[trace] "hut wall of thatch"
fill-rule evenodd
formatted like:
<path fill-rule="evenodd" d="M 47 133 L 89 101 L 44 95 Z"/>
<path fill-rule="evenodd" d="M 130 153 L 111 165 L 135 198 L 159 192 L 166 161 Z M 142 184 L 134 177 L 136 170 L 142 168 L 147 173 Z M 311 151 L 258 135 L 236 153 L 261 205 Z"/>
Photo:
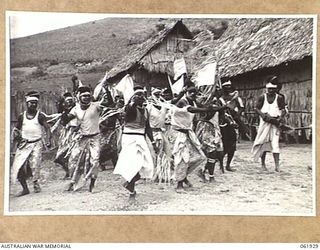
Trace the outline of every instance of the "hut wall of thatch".
<path fill-rule="evenodd" d="M 167 73 L 173 76 L 173 63 L 176 58 L 181 58 L 188 49 L 190 43 L 186 40 L 184 38 L 183 34 L 178 32 L 173 32 L 168 35 L 164 41 L 146 55 L 143 58 L 139 63 L 141 65 L 147 70 L 151 72 L 156 72 Z"/>
<path fill-rule="evenodd" d="M 234 87 L 238 90 L 240 95 L 245 103 L 246 117 L 248 123 L 257 125 L 258 119 L 257 115 L 254 114 L 254 111 L 258 97 L 266 91 L 265 88 L 267 78 L 272 75 L 277 75 L 279 81 L 282 85 L 281 93 L 285 95 L 288 106 L 289 112 L 288 124 L 293 127 L 298 128 L 311 126 L 312 122 L 312 57 L 307 57 L 302 60 L 285 63 L 273 68 L 268 68 L 246 73 L 235 77 L 231 79 Z M 302 137 L 300 141 L 307 141 L 311 140 L 311 129 L 302 129 L 297 131 L 297 136 Z"/>
<path fill-rule="evenodd" d="M 130 74 L 136 82 L 150 89 L 151 87 L 160 87 L 164 86 L 167 87 L 168 83 L 167 75 L 173 76 L 173 63 L 175 59 L 180 58 L 188 51 L 193 44 L 191 33 L 184 25 L 181 21 L 174 23 L 170 26 L 159 32 L 156 36 L 151 38 L 140 45 L 134 50 L 121 62 L 108 72 L 109 75 L 108 82 L 112 84 L 117 84 L 126 74 Z"/>
<path fill-rule="evenodd" d="M 144 69 L 140 69 L 135 71 L 131 74 L 131 75 L 135 83 L 142 86 L 146 87 L 148 93 L 149 95 L 151 91 L 151 87 L 165 88 L 169 86 L 168 80 L 166 74 L 160 73 L 150 72 Z"/>

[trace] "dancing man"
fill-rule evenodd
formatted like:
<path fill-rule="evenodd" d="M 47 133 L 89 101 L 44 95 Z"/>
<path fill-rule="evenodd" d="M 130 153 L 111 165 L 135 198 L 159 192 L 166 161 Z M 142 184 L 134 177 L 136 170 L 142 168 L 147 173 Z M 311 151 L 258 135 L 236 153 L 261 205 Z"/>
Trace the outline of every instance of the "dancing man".
<path fill-rule="evenodd" d="M 194 122 L 194 117 L 196 113 L 206 112 L 211 111 L 211 107 L 201 107 L 203 108 L 196 107 L 196 97 L 197 91 L 195 87 L 189 86 L 187 90 L 186 97 L 177 102 L 177 107 L 174 107 L 172 111 L 171 125 L 174 132 L 171 133 L 174 143 L 172 154 L 174 159 L 174 176 L 177 182 L 176 191 L 179 193 L 184 192 L 183 184 L 189 187 L 193 187 L 187 178 L 191 172 L 198 167 L 199 169 L 199 174 L 203 181 L 205 181 L 204 171 L 207 160 L 205 155 L 201 148 L 201 145 L 193 130 Z"/>
<path fill-rule="evenodd" d="M 34 91 L 26 93 L 26 101 L 27 109 L 18 118 L 18 125 L 14 128 L 13 133 L 14 140 L 18 141 L 18 145 L 12 167 L 11 178 L 12 184 L 18 179 L 23 189 L 17 196 L 22 196 L 30 193 L 27 183 L 27 178 L 32 177 L 34 189 L 34 193 L 39 193 L 41 190 L 39 183 L 40 177 L 40 166 L 42 158 L 42 138 L 43 136 L 42 127 L 46 128 L 47 141 L 46 146 L 51 147 L 51 132 L 49 126 L 46 121 L 46 116 L 38 110 L 38 104 L 40 96 L 38 92 Z"/>
<path fill-rule="evenodd" d="M 71 153 L 69 161 L 69 165 L 74 171 L 71 181 L 68 187 L 67 191 L 71 191 L 74 189 L 74 185 L 78 182 L 82 174 L 84 174 L 84 179 L 86 180 L 90 179 L 89 191 L 92 192 L 95 185 L 96 180 L 98 176 L 99 168 L 100 144 L 99 118 L 102 110 L 102 102 L 93 102 L 91 88 L 86 86 L 78 87 L 79 97 L 79 103 L 68 113 L 63 113 L 62 119 L 66 123 L 75 118 L 77 119 L 80 127 L 79 131 L 80 135 Z M 85 152 L 89 153 L 90 166 L 87 168 L 86 160 L 88 157 Z"/>
<path fill-rule="evenodd" d="M 64 124 L 61 120 L 60 122 L 63 126 L 59 139 L 59 145 L 54 162 L 60 164 L 64 170 L 65 171 L 65 175 L 64 179 L 69 179 L 72 175 L 72 171 L 70 171 L 68 165 L 68 161 L 73 142 L 74 142 L 75 136 L 78 130 L 78 122 L 75 118 L 71 120 L 66 124 Z M 74 98 L 70 92 L 66 92 L 63 96 L 62 110 L 57 111 L 69 113 L 74 106 L 75 106 L 75 102 Z"/>
<path fill-rule="evenodd" d="M 207 162 L 205 168 L 209 173 L 209 180 L 210 182 L 214 181 L 214 175 L 215 163 L 218 161 L 220 164 L 220 168 L 223 173 L 223 157 L 224 155 L 223 150 L 223 146 L 222 137 L 219 124 L 219 115 L 221 115 L 221 111 L 227 107 L 225 106 L 221 106 L 216 102 L 213 107 L 213 110 L 205 113 L 201 115 L 196 127 L 195 132 L 198 138 L 202 145 L 202 149 L 207 157 Z"/>
<path fill-rule="evenodd" d="M 155 151 L 157 152 L 156 146 L 150 126 L 148 113 L 144 105 L 146 99 L 144 89 L 140 86 L 136 86 L 134 89 L 134 93 L 129 102 L 125 107 L 124 127 L 123 129 L 120 154 L 113 174 L 120 174 L 126 181 L 123 186 L 130 192 L 129 198 L 134 199 L 136 195 L 135 184 L 140 178 L 152 178 L 154 169 L 152 156 L 146 140 L 147 135 L 151 141 Z"/>

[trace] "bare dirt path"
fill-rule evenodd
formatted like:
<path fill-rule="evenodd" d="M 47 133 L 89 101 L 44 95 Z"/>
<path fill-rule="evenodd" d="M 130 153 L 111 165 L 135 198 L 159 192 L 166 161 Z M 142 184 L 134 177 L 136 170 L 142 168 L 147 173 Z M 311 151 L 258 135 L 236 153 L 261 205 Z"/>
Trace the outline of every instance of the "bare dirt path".
<path fill-rule="evenodd" d="M 212 183 L 202 183 L 193 172 L 189 178 L 195 187 L 188 189 L 186 193 L 179 194 L 174 191 L 174 185 L 158 184 L 147 181 L 140 181 L 136 189 L 138 194 L 134 202 L 128 202 L 128 194 L 121 185 L 123 181 L 120 176 L 113 175 L 111 169 L 100 173 L 94 193 L 89 193 L 86 188 L 76 192 L 69 192 L 63 191 L 69 182 L 60 179 L 63 175 L 63 171 L 49 160 L 44 161 L 42 172 L 43 173 L 42 192 L 37 194 L 33 193 L 19 198 L 13 196 L 21 189 L 18 185 L 14 185 L 11 190 L 9 206 L 10 212 L 44 212 L 49 213 L 57 211 L 69 213 L 76 212 L 84 214 L 88 212 L 99 212 L 103 213 L 116 212 L 139 211 L 158 214 L 235 214 L 278 215 L 311 214 L 313 205 L 312 164 L 312 150 L 311 145 L 282 145 L 281 164 L 281 173 L 274 172 L 272 154 L 267 154 L 267 162 L 268 172 L 261 171 L 259 163 L 253 162 L 250 152 L 252 143 L 242 141 L 239 145 L 233 161 L 233 167 L 238 171 L 222 174 L 216 169 L 216 181 Z"/>

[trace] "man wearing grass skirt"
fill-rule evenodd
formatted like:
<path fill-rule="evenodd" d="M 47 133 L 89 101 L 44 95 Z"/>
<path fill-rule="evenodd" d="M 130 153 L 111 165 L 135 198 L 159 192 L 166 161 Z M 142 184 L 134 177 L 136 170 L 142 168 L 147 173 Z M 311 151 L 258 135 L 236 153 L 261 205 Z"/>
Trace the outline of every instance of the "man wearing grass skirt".
<path fill-rule="evenodd" d="M 64 179 L 68 179 L 72 176 L 73 170 L 70 171 L 68 164 L 69 157 L 72 149 L 75 137 L 79 127 L 78 126 L 78 122 L 76 118 L 75 118 L 71 120 L 66 124 L 64 124 L 63 121 L 59 121 L 61 122 L 59 123 L 63 125 L 59 138 L 59 145 L 54 162 L 60 164 L 64 170 L 65 171 L 65 175 Z M 67 92 L 67 93 L 63 94 L 63 101 L 61 109 L 63 109 L 58 111 L 59 112 L 64 112 L 69 113 L 75 105 L 75 100 L 71 93 Z"/>
<path fill-rule="evenodd" d="M 204 175 L 205 165 L 207 161 L 206 157 L 201 148 L 201 145 L 193 130 L 195 113 L 203 113 L 211 110 L 211 107 L 197 107 L 196 98 L 197 91 L 195 87 L 188 85 L 186 96 L 177 102 L 176 107 L 173 108 L 172 112 L 171 125 L 174 132 L 172 133 L 174 144 L 172 153 L 174 160 L 174 175 L 177 182 L 176 191 L 179 193 L 184 192 L 184 183 L 187 187 L 191 187 L 192 185 L 187 178 L 190 173 L 197 168 L 199 168 L 198 174 L 203 181 L 205 179 Z"/>
<path fill-rule="evenodd" d="M 160 183 L 162 182 L 169 183 L 172 175 L 171 170 L 171 152 L 168 139 L 166 135 L 166 131 L 165 127 L 166 117 L 169 108 L 167 104 L 160 100 L 161 89 L 156 88 L 152 90 L 152 96 L 148 99 L 148 103 L 147 107 L 150 119 L 150 124 L 153 134 L 154 139 L 157 147 L 159 151 L 158 154 L 153 154 L 155 165 L 155 172 L 153 177 L 154 181 Z"/>
<path fill-rule="evenodd" d="M 203 150 L 207 157 L 207 162 L 205 168 L 209 173 L 209 180 L 210 182 L 214 181 L 214 175 L 215 163 L 218 161 L 220 164 L 220 170 L 223 171 L 223 155 L 224 157 L 223 148 L 222 135 L 220 130 L 219 121 L 219 116 L 221 112 L 226 107 L 220 105 L 215 101 L 212 112 L 207 112 L 202 114 L 196 126 L 195 132 L 202 146 L 202 150 Z"/>

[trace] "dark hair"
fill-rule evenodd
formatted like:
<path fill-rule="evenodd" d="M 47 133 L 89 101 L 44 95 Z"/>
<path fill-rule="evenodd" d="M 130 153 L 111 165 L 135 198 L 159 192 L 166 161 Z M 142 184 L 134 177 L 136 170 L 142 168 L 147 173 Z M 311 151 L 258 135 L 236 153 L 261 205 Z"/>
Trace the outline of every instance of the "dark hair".
<path fill-rule="evenodd" d="M 197 91 L 196 87 L 192 86 L 190 86 L 187 88 L 187 92 L 197 92 Z"/>
<path fill-rule="evenodd" d="M 195 85 L 188 76 L 185 80 L 185 81 L 184 85 L 188 87 L 194 87 Z"/>
<path fill-rule="evenodd" d="M 267 82 L 269 82 L 273 84 L 278 85 L 278 80 L 277 76 L 270 76 L 269 78 L 268 76 Z"/>
<path fill-rule="evenodd" d="M 40 98 L 40 93 L 37 91 L 28 91 L 30 92 L 26 93 L 26 96 L 33 96 L 39 98 Z"/>
<path fill-rule="evenodd" d="M 89 86 L 82 86 L 78 88 L 78 91 L 79 93 L 90 92 L 91 94 L 92 90 Z"/>
<path fill-rule="evenodd" d="M 69 92 L 67 92 L 63 94 L 63 96 L 64 98 L 69 97 L 73 97 L 71 93 Z"/>
<path fill-rule="evenodd" d="M 136 85 L 136 87 L 135 85 L 133 89 L 134 91 L 139 89 L 144 90 L 144 88 L 140 85 Z"/>

